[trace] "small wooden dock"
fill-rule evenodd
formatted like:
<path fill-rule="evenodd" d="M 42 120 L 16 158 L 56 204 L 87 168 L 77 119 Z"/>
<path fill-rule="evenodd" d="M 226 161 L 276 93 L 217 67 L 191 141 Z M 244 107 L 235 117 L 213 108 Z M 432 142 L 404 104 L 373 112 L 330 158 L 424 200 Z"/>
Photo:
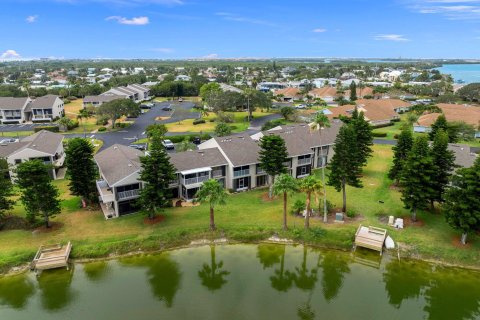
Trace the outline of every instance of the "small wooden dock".
<path fill-rule="evenodd" d="M 36 271 L 40 270 L 44 270 L 58 268 L 66 267 L 68 270 L 68 261 L 72 246 L 70 241 L 68 244 L 64 245 L 59 244 L 47 246 L 41 246 L 37 252 L 32 262 L 32 269 Z"/>
<path fill-rule="evenodd" d="M 387 230 L 385 229 L 373 227 L 371 226 L 367 227 L 360 225 L 355 235 L 355 246 L 357 246 L 379 251 L 382 256 L 384 242 L 385 242 Z"/>

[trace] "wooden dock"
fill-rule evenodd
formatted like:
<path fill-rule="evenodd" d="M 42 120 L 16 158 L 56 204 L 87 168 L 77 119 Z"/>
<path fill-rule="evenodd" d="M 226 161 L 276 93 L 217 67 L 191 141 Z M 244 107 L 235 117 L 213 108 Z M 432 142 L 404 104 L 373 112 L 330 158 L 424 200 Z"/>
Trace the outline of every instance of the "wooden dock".
<path fill-rule="evenodd" d="M 37 252 L 32 262 L 32 267 L 35 271 L 66 267 L 68 270 L 68 261 L 72 246 L 69 241 L 68 244 L 64 245 L 59 244 L 47 246 L 41 246 Z"/>
<path fill-rule="evenodd" d="M 360 225 L 355 235 L 355 246 L 357 246 L 379 251 L 381 256 L 383 251 L 383 247 L 386 237 L 386 233 L 387 233 L 386 229 L 378 228 L 369 226 L 367 227 Z"/>

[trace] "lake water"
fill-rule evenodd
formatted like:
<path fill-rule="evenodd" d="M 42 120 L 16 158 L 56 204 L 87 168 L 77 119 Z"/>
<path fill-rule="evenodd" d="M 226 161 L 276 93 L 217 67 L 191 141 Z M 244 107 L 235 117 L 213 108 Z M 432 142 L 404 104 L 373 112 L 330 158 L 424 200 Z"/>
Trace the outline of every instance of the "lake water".
<path fill-rule="evenodd" d="M 72 270 L 58 270 L 42 273 L 38 278 L 32 273 L 0 279 L 0 319 L 10 320 L 23 319 L 208 319 L 308 319 L 480 319 L 480 273 L 461 269 L 443 267 L 405 260 L 399 261 L 385 257 L 381 260 L 377 253 L 361 251 L 354 254 L 334 251 L 320 251 L 304 246 L 263 245 L 248 245 L 208 246 L 85 264 L 76 264 Z"/>
<path fill-rule="evenodd" d="M 462 80 L 466 83 L 480 82 L 480 64 L 448 64 L 436 69 L 438 69 L 442 74 L 451 74 L 455 81 Z"/>

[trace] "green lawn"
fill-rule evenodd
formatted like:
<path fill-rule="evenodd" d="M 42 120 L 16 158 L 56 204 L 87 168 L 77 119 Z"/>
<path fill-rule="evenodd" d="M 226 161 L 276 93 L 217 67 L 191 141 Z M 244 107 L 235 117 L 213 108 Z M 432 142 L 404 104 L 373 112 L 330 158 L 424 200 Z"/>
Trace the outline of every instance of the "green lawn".
<path fill-rule="evenodd" d="M 386 172 L 391 162 L 392 154 L 390 146 L 376 146 L 374 148 L 375 153 L 365 170 L 363 179 L 364 189 L 347 188 L 348 208 L 360 215 L 359 220 L 344 224 L 324 224 L 320 218 L 312 218 L 312 231 L 307 232 L 303 231 L 303 218 L 289 216 L 288 221 L 290 229 L 286 233 L 281 230 L 282 201 L 278 199 L 271 201 L 264 201 L 264 195 L 268 190 L 254 190 L 229 196 L 226 206 L 217 207 L 215 216 L 218 231 L 214 233 L 208 232 L 208 207 L 205 203 L 197 207 L 179 208 L 168 208 L 164 213 L 166 217 L 164 221 L 155 225 L 144 225 L 144 215 L 136 214 L 105 222 L 102 212 L 94 210 L 80 209 L 79 199 L 69 194 L 66 181 L 54 181 L 61 191 L 63 212 L 53 220 L 62 224 L 61 228 L 46 233 L 27 230 L 0 231 L 0 269 L 28 261 L 41 244 L 71 241 L 74 246 L 73 257 L 100 257 L 115 253 L 121 253 L 140 250 L 154 250 L 187 244 L 193 239 L 218 237 L 223 233 L 230 239 L 242 241 L 256 241 L 268 238 L 275 232 L 286 237 L 315 245 L 350 249 L 355 231 L 359 224 L 386 227 L 394 240 L 401 243 L 402 255 L 426 258 L 467 265 L 478 265 L 480 261 L 480 240 L 478 236 L 470 236 L 471 248 L 459 249 L 452 245 L 452 239 L 459 234 L 447 225 L 442 215 L 420 212 L 417 216 L 426 223 L 424 227 L 409 227 L 403 230 L 396 230 L 386 226 L 377 218 L 381 215 L 407 216 L 408 212 L 404 209 L 398 192 L 390 188 L 391 182 L 386 176 Z M 328 187 L 327 196 L 337 207 L 341 206 L 341 194 Z M 304 199 L 304 195 L 299 193 L 289 199 L 289 206 L 297 199 Z M 17 205 L 13 213 L 22 216 L 24 212 L 21 206 Z"/>
<path fill-rule="evenodd" d="M 13 131 L 11 132 L 0 132 L 0 139 L 3 137 L 15 137 L 13 138 L 20 137 L 25 137 L 30 135 L 34 133 L 33 131 Z"/>

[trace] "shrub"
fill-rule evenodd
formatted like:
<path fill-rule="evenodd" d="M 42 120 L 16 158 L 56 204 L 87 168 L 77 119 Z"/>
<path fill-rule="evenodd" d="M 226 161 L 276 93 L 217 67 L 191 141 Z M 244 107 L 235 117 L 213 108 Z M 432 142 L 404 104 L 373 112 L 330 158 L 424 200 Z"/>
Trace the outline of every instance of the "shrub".
<path fill-rule="evenodd" d="M 328 211 L 329 213 L 332 212 L 335 207 L 335 204 L 328 200 L 326 202 L 327 209 L 327 213 Z"/>
<path fill-rule="evenodd" d="M 69 104 L 71 101 L 68 99 L 64 99 L 64 104 Z"/>
<path fill-rule="evenodd" d="M 101 125 L 103 126 L 108 124 L 109 118 L 106 116 L 101 116 L 97 118 L 96 123 L 97 125 Z"/>
<path fill-rule="evenodd" d="M 380 128 L 392 126 L 394 124 L 391 122 L 389 123 L 383 124 L 374 126 L 374 128 Z"/>
<path fill-rule="evenodd" d="M 373 132 L 372 135 L 374 137 L 386 137 L 387 135 L 387 133 L 383 132 Z"/>
<path fill-rule="evenodd" d="M 346 217 L 353 218 L 356 216 L 356 212 L 352 209 L 347 209 L 346 215 L 348 216 Z"/>
<path fill-rule="evenodd" d="M 306 208 L 306 204 L 304 200 L 296 200 L 292 206 L 292 210 L 291 213 L 295 215 L 297 215 L 301 213 Z"/>
<path fill-rule="evenodd" d="M 77 120 L 72 120 L 67 127 L 68 130 L 71 130 L 78 127 L 79 125 L 79 121 Z"/>
<path fill-rule="evenodd" d="M 75 96 L 69 96 L 65 99 L 72 101 L 79 99 Z"/>
<path fill-rule="evenodd" d="M 230 135 L 232 130 L 230 126 L 223 122 L 221 122 L 217 124 L 215 128 L 215 134 L 219 137 Z"/>
<path fill-rule="evenodd" d="M 393 138 L 396 139 L 400 138 L 399 137 L 399 134 L 394 134 Z"/>
<path fill-rule="evenodd" d="M 34 128 L 34 132 L 38 132 L 42 130 L 45 130 L 53 132 L 59 132 L 59 127 L 57 126 L 39 126 Z"/>
<path fill-rule="evenodd" d="M 99 127 L 98 130 L 98 132 L 103 132 L 107 130 L 107 128 L 105 127 Z"/>
<path fill-rule="evenodd" d="M 125 128 L 129 126 L 130 124 L 131 123 L 121 122 L 120 123 L 116 123 L 115 126 L 117 128 Z"/>
<path fill-rule="evenodd" d="M 193 125 L 196 125 L 205 123 L 207 122 L 203 119 L 196 119 L 193 121 Z"/>

